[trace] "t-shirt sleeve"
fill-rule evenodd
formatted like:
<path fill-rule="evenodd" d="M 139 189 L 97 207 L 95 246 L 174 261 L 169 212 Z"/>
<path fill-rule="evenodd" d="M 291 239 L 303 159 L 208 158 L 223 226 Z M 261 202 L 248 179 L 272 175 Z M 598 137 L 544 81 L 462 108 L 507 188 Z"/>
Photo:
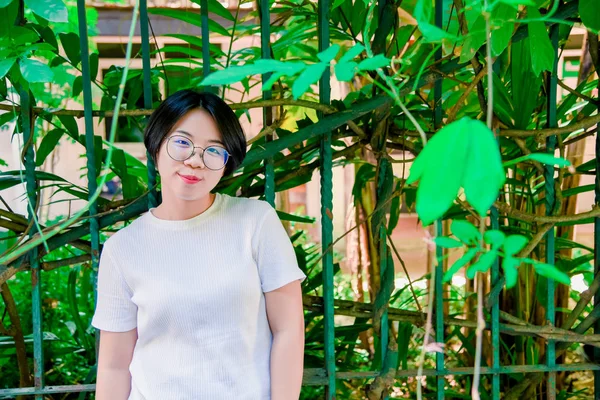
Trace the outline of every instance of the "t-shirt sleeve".
<path fill-rule="evenodd" d="M 113 258 L 107 241 L 101 254 L 98 273 L 97 292 L 97 300 L 95 312 L 92 321 L 92 326 L 102 330 L 114 332 L 125 332 L 134 329 L 137 325 L 137 306 L 132 300 L 133 293 L 124 278 L 119 266 Z"/>
<path fill-rule="evenodd" d="M 254 238 L 256 245 L 255 255 L 260 277 L 263 292 L 270 292 L 296 280 L 303 281 L 306 277 L 298 265 L 293 246 L 286 231 L 283 226 L 275 210 L 269 205 L 268 210 L 259 225 Z"/>

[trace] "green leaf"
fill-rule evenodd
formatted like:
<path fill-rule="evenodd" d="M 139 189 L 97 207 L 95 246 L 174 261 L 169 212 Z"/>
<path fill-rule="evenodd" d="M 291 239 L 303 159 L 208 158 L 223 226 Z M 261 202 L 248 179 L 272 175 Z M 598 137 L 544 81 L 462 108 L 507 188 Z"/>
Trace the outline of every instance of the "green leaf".
<path fill-rule="evenodd" d="M 565 273 L 561 271 L 555 266 L 553 265 L 532 260 L 533 262 L 532 264 L 536 272 L 537 273 L 549 279 L 552 279 L 558 282 L 562 283 L 566 285 L 570 285 L 571 283 L 570 277 Z M 523 261 L 528 261 L 527 259 Z"/>
<path fill-rule="evenodd" d="M 74 117 L 73 116 L 65 115 L 59 115 L 58 117 L 60 121 L 66 129 L 69 136 L 77 140 L 79 135 L 79 131 L 77 123 Z"/>
<path fill-rule="evenodd" d="M 357 43 L 350 49 L 339 59 L 339 63 L 342 63 L 347 62 L 352 60 L 364 51 L 364 47 L 361 43 Z"/>
<path fill-rule="evenodd" d="M 455 239 L 449 237 L 441 236 L 439 237 L 435 237 L 433 241 L 440 247 L 447 248 L 456 248 L 463 247 L 463 243 Z"/>
<path fill-rule="evenodd" d="M 361 61 L 358 65 L 358 69 L 362 71 L 367 70 L 374 70 L 378 68 L 382 68 L 390 65 L 390 59 L 386 57 L 382 54 L 378 54 L 371 58 L 367 58 Z"/>
<path fill-rule="evenodd" d="M 505 240 L 505 235 L 502 231 L 498 230 L 489 230 L 484 233 L 484 241 L 492 247 L 492 249 L 497 249 L 502 246 Z"/>
<path fill-rule="evenodd" d="M 541 163 L 551 165 L 556 165 L 560 167 L 567 167 L 572 164 L 567 160 L 562 158 L 557 158 L 552 155 L 548 153 L 530 153 L 522 158 L 540 162 Z"/>
<path fill-rule="evenodd" d="M 81 53 L 80 49 L 79 36 L 75 33 L 70 32 L 58 34 L 62 45 L 64 50 L 68 58 L 75 67 L 81 62 Z"/>
<path fill-rule="evenodd" d="M 464 266 L 470 262 L 475 256 L 478 252 L 476 248 L 471 248 L 460 258 L 444 273 L 443 280 L 444 283 L 449 282 L 452 278 L 456 272 L 457 272 Z"/>
<path fill-rule="evenodd" d="M 12 1 L 15 1 L 13 0 L 0 0 L 0 8 L 2 8 L 6 7 L 10 4 L 11 4 Z"/>
<path fill-rule="evenodd" d="M 282 221 L 287 221 L 303 223 L 307 223 L 311 224 L 315 222 L 315 218 L 306 216 L 300 216 L 283 212 L 284 211 L 276 210 L 277 214 Z"/>
<path fill-rule="evenodd" d="M 528 240 L 525 236 L 521 235 L 509 235 L 505 240 L 503 246 L 504 251 L 506 255 L 511 256 L 516 254 L 524 248 L 528 242 Z"/>
<path fill-rule="evenodd" d="M 332 11 L 341 6 L 346 0 L 335 0 L 332 5 L 330 11 Z"/>
<path fill-rule="evenodd" d="M 52 70 L 45 64 L 39 61 L 32 59 L 23 59 L 19 61 L 21 74 L 23 75 L 24 79 L 30 83 L 41 82 L 51 82 L 54 76 Z"/>
<path fill-rule="evenodd" d="M 36 154 L 36 166 L 41 166 L 44 162 L 47 157 L 57 145 L 60 139 L 65 132 L 63 129 L 53 129 L 44 136 Z"/>
<path fill-rule="evenodd" d="M 334 44 L 330 46 L 330 47 L 323 51 L 317 54 L 318 59 L 322 62 L 327 63 L 334 59 L 337 55 L 340 49 L 340 47 L 338 44 Z"/>
<path fill-rule="evenodd" d="M 496 198 L 505 181 L 505 174 L 497 141 L 491 131 L 482 121 L 467 119 L 464 122 L 464 129 L 466 129 L 469 139 L 469 152 L 466 161 L 467 165 L 462 182 L 467 200 L 481 216 L 485 216 L 488 210 Z"/>
<path fill-rule="evenodd" d="M 434 43 L 440 42 L 444 40 L 447 40 L 451 42 L 456 42 L 459 38 L 434 25 L 424 22 L 419 22 L 418 26 L 425 40 L 425 42 Z"/>
<path fill-rule="evenodd" d="M 9 71 L 12 67 L 16 59 L 17 58 L 10 58 L 0 61 L 0 79 L 4 78 Z"/>
<path fill-rule="evenodd" d="M 463 174 L 466 166 L 468 151 L 468 133 L 464 128 L 462 120 L 447 125 L 434 135 L 419 155 L 413 164 L 409 178 L 409 182 L 420 180 L 417 195 L 416 210 L 424 225 L 428 225 L 440 217 L 452 206 L 460 188 Z"/>
<path fill-rule="evenodd" d="M 9 35 L 14 27 L 14 24 L 16 20 L 19 8 L 19 1 L 15 0 L 10 1 L 8 0 L 3 0 L 8 3 L 4 6 L 0 8 L 0 20 L 4 22 L 0 26 L 0 38 Z"/>
<path fill-rule="evenodd" d="M 309 90 L 310 86 L 318 81 L 322 77 L 324 70 L 330 66 L 326 63 L 318 63 L 308 66 L 296 79 L 292 87 L 293 99 L 297 99 L 302 95 Z"/>
<path fill-rule="evenodd" d="M 553 69 L 555 57 L 555 51 L 550 40 L 545 24 L 542 20 L 537 22 L 530 22 L 528 25 L 532 66 L 533 73 L 537 76 L 544 71 L 552 71 Z M 528 16 L 533 19 L 542 17 L 536 7 L 528 7 Z"/>
<path fill-rule="evenodd" d="M 37 15 L 49 21 L 54 22 L 68 22 L 68 12 L 66 7 L 63 1 L 59 0 L 25 0 L 25 4 Z"/>
<path fill-rule="evenodd" d="M 286 75 L 297 73 L 304 65 L 300 63 L 286 63 L 276 60 L 259 60 L 253 64 L 246 65 L 235 67 L 230 67 L 226 69 L 213 72 L 200 83 L 204 86 L 228 84 L 237 82 L 249 76 L 271 72 L 278 72 Z"/>
<path fill-rule="evenodd" d="M 464 243 L 470 245 L 477 245 L 481 236 L 479 231 L 474 225 L 469 222 L 465 220 L 453 220 L 451 226 L 451 233 Z"/>
<path fill-rule="evenodd" d="M 518 273 L 517 272 L 517 268 L 521 263 L 520 259 L 508 256 L 503 257 L 502 267 L 504 272 L 506 287 L 508 290 L 516 285 Z"/>
<path fill-rule="evenodd" d="M 468 279 L 473 279 L 478 271 L 479 272 L 484 273 L 488 271 L 496 259 L 498 255 L 497 251 L 493 250 L 481 255 L 477 262 L 476 262 L 467 269 L 466 275 Z"/>
<path fill-rule="evenodd" d="M 98 73 L 99 61 L 99 57 L 98 53 L 91 53 L 89 58 L 90 70 L 90 76 L 92 83 L 96 78 Z"/>
<path fill-rule="evenodd" d="M 219 1 L 215 0 L 208 0 L 208 9 L 210 13 L 213 13 L 221 17 L 230 21 L 234 21 L 235 19 L 229 10 L 222 5 Z M 201 6 L 201 0 L 191 0 L 195 3 Z"/>
<path fill-rule="evenodd" d="M 512 37 L 515 25 L 513 22 L 508 22 L 509 19 L 514 19 L 516 16 L 516 10 L 511 6 L 504 4 L 498 4 L 492 12 L 492 21 L 494 25 L 491 34 L 491 46 L 492 56 L 495 57 L 501 54 L 507 47 Z"/>
<path fill-rule="evenodd" d="M 465 40 L 461 50 L 460 61 L 462 63 L 470 61 L 474 57 L 476 53 L 486 41 L 486 36 L 485 29 L 486 25 L 485 18 L 480 14 L 475 21 L 469 31 L 469 34 Z"/>
<path fill-rule="evenodd" d="M 352 62 L 337 63 L 334 68 L 335 70 L 336 79 L 343 82 L 347 82 L 352 80 L 356 74 L 358 70 L 358 63 Z"/>
<path fill-rule="evenodd" d="M 82 76 L 78 76 L 73 80 L 72 95 L 74 97 L 78 97 L 81 93 L 83 89 L 83 80 Z"/>
<path fill-rule="evenodd" d="M 590 28 L 596 31 L 600 31 L 600 8 L 597 0 L 579 0 L 579 14 L 583 23 L 586 27 Z"/>
<path fill-rule="evenodd" d="M 171 9 L 153 8 L 149 8 L 148 11 L 149 14 L 160 15 L 180 20 L 189 23 L 198 27 L 201 27 L 201 18 L 200 13 L 196 10 L 191 9 L 189 10 Z M 227 30 L 212 19 L 209 18 L 208 26 L 210 31 L 220 34 L 229 38 L 230 34 Z"/>

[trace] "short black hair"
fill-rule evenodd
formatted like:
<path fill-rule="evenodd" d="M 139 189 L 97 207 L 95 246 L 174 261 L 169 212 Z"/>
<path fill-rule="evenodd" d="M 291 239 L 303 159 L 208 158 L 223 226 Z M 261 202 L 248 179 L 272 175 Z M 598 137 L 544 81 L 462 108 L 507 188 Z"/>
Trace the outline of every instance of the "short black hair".
<path fill-rule="evenodd" d="M 224 176 L 232 174 L 240 165 L 245 158 L 247 144 L 246 139 L 238 118 L 230 107 L 218 96 L 209 92 L 200 92 L 189 89 L 183 89 L 167 97 L 151 115 L 144 133 L 144 141 L 146 149 L 156 162 L 158 153 L 161 146 L 169 133 L 180 119 L 189 111 L 200 108 L 206 110 L 214 119 L 218 127 L 225 147 L 230 156 L 225 168 Z"/>

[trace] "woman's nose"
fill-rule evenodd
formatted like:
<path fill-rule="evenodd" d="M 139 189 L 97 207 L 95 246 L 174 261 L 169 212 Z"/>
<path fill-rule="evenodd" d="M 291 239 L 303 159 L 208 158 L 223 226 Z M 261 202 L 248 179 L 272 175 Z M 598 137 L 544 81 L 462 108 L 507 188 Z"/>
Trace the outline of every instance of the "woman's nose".
<path fill-rule="evenodd" d="M 185 164 L 191 167 L 196 168 L 205 168 L 205 165 L 203 161 L 203 151 L 201 150 L 195 151 L 197 150 L 195 150 L 191 157 L 184 161 Z"/>

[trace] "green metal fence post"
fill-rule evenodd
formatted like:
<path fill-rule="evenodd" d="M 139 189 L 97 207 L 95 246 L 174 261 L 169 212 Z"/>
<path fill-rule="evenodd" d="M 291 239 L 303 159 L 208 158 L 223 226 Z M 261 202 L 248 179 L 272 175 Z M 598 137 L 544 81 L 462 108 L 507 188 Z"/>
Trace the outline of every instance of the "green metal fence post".
<path fill-rule="evenodd" d="M 34 128 L 34 123 L 31 100 L 29 89 L 20 88 L 19 92 L 21 104 L 21 112 L 23 136 L 25 151 L 25 171 L 26 187 L 28 203 L 28 218 L 31 224 L 36 216 L 37 203 L 39 199 L 37 197 L 37 184 L 35 175 L 36 171 L 34 148 L 35 141 Z M 35 389 L 39 390 L 43 390 L 44 386 L 44 366 L 43 347 L 42 326 L 41 271 L 37 249 L 34 249 L 29 253 L 31 269 L 32 299 L 33 341 L 34 365 L 34 381 Z M 34 225 L 30 234 L 30 237 L 37 233 L 37 229 Z M 36 394 L 34 399 L 39 400 L 43 399 L 42 395 Z"/>
<path fill-rule="evenodd" d="M 92 112 L 93 106 L 91 88 L 91 77 L 89 57 L 89 52 L 85 0 L 78 0 L 77 5 L 81 59 L 82 81 L 84 108 L 85 137 L 87 164 L 88 194 L 88 200 L 90 200 L 89 215 L 93 216 L 97 214 L 97 201 L 91 201 L 97 190 L 97 175 L 95 153 L 95 143 Z M 91 265 L 93 273 L 93 281 L 94 299 L 96 302 L 97 288 L 97 274 L 99 262 L 99 227 L 97 218 L 90 218 L 91 254 Z M 95 329 L 96 353 L 97 358 L 99 343 L 99 332 Z"/>
<path fill-rule="evenodd" d="M 271 59 L 270 38 L 270 12 L 269 10 L 270 0 L 259 0 L 259 6 L 261 37 L 261 55 L 262 59 Z M 275 185 L 273 159 L 274 158 L 270 157 L 265 160 L 265 198 L 273 207 L 275 204 Z M 272 107 L 263 107 L 263 129 L 266 129 L 272 123 L 273 117 L 273 111 Z M 272 98 L 272 90 L 262 92 L 262 96 L 264 100 L 268 100 Z M 271 73 L 262 74 L 262 84 L 264 85 L 270 77 Z M 269 134 L 264 138 L 268 142 L 273 140 L 273 135 Z"/>
<path fill-rule="evenodd" d="M 329 248 L 333 242 L 333 183 L 332 164 L 331 131 L 322 136 L 320 151 L 321 163 L 320 167 L 321 183 L 321 200 L 322 248 L 324 253 L 322 261 L 323 269 L 324 324 L 325 367 L 327 375 L 327 381 L 326 396 L 327 400 L 332 400 L 336 398 L 336 379 L 334 318 L 333 267 L 333 250 Z M 329 28 L 329 14 L 330 4 L 328 0 L 318 0 L 318 48 L 319 52 L 323 51 L 330 46 Z M 327 67 L 319 82 L 319 99 L 321 104 L 330 104 L 330 71 Z M 323 113 L 318 113 L 319 120 L 323 117 Z"/>
<path fill-rule="evenodd" d="M 444 310 L 443 287 L 443 276 L 444 272 L 442 259 L 443 255 L 443 249 L 436 245 L 436 269 L 434 286 L 435 292 L 434 298 L 435 304 L 435 332 L 436 342 L 441 343 L 445 343 L 444 334 Z M 434 88 L 434 125 L 436 130 L 440 128 L 442 123 L 442 114 L 443 110 L 440 104 L 442 96 L 442 79 L 435 81 Z M 436 370 L 440 375 L 437 376 L 436 385 L 437 399 L 441 400 L 445 398 L 445 379 L 441 372 L 444 371 L 444 354 L 441 352 L 436 352 Z M 443 29 L 443 0 L 435 0 L 435 23 L 438 28 Z M 437 227 L 436 236 L 443 236 L 443 220 L 438 220 Z M 439 61 L 442 57 L 442 50 L 440 46 L 436 51 L 434 60 Z"/>
<path fill-rule="evenodd" d="M 548 128 L 553 128 L 557 126 L 557 106 L 556 102 L 557 96 L 557 69 L 558 57 L 557 53 L 558 45 L 558 30 L 556 26 L 552 26 L 550 34 L 554 51 L 553 70 L 548 83 L 548 99 L 547 110 L 548 118 L 547 122 Z M 546 215 L 552 215 L 555 206 L 554 165 L 546 165 L 544 170 L 545 180 L 546 206 Z M 546 315 L 547 323 L 553 326 L 555 323 L 555 282 L 551 279 L 547 279 L 547 296 Z M 553 227 L 547 234 L 546 239 L 546 262 L 552 264 L 555 262 L 555 231 Z M 556 396 L 556 372 L 551 370 L 548 374 L 547 391 L 547 398 L 550 400 L 555 400 Z M 551 368 L 555 366 L 556 359 L 555 340 L 548 340 L 546 353 L 547 365 Z M 546 144 L 548 152 L 553 155 L 556 148 L 557 139 L 555 135 L 547 138 Z"/>
<path fill-rule="evenodd" d="M 140 27 L 142 54 L 143 84 L 144 108 L 149 109 L 153 108 L 151 77 L 150 52 L 149 39 L 149 23 L 147 7 L 147 0 L 140 0 Z M 153 158 L 151 154 L 147 153 L 147 163 L 148 189 L 150 190 L 148 198 L 148 203 L 150 208 L 158 206 L 158 196 L 155 188 L 157 180 L 156 177 L 156 166 Z"/>

